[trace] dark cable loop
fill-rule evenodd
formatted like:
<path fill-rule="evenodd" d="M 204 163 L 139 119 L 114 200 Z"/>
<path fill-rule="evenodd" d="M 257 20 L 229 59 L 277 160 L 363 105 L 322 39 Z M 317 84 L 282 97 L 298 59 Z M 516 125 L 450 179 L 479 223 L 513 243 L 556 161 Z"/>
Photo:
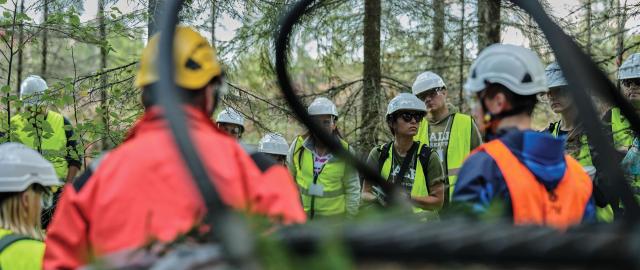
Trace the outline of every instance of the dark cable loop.
<path fill-rule="evenodd" d="M 308 114 L 306 109 L 294 92 L 288 72 L 288 54 L 289 38 L 294 26 L 300 19 L 304 15 L 308 12 L 314 0 L 301 0 L 291 6 L 287 12 L 283 14 L 279 22 L 280 27 L 276 33 L 275 42 L 275 50 L 276 70 L 279 83 L 284 96 L 292 110 L 298 118 L 320 142 L 327 146 L 331 152 L 336 154 L 348 163 L 353 165 L 364 177 L 368 181 L 380 186 L 389 197 L 389 203 L 395 203 L 399 191 L 395 186 L 382 179 L 381 175 L 375 170 L 345 149 L 342 146 L 336 138 L 328 133 Z"/>

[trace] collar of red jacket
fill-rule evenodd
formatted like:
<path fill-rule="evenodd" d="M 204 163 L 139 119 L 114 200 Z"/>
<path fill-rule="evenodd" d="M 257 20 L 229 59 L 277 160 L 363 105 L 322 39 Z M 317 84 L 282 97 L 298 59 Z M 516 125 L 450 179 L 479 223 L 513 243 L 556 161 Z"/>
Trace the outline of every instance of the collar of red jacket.
<path fill-rule="evenodd" d="M 154 106 L 145 111 L 143 115 L 129 131 L 125 139 L 125 141 L 132 139 L 137 134 L 149 130 L 156 130 L 160 128 L 167 129 L 168 131 L 168 126 L 163 116 L 163 110 L 158 106 Z M 210 118 L 206 116 L 206 114 L 200 110 L 188 105 L 182 106 L 185 117 L 190 128 L 210 128 L 215 132 L 220 132 Z"/>

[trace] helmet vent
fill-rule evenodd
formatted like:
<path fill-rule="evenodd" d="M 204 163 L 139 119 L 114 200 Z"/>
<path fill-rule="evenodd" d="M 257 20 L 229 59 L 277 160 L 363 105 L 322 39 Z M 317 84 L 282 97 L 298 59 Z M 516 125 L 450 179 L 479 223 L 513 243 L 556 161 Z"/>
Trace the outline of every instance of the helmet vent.
<path fill-rule="evenodd" d="M 528 83 L 532 82 L 532 78 L 530 74 L 528 73 L 526 73 L 523 78 L 521 82 L 524 83 Z"/>
<path fill-rule="evenodd" d="M 194 61 L 193 59 L 189 58 L 186 63 L 186 68 L 193 70 L 197 70 L 201 68 L 201 65 Z"/>

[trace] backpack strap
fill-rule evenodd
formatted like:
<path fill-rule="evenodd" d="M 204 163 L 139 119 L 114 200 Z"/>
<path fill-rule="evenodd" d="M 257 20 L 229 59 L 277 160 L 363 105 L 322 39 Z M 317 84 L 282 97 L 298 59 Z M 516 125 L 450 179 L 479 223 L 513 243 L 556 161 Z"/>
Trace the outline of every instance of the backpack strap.
<path fill-rule="evenodd" d="M 427 191 L 429 190 L 428 183 L 428 170 L 431 152 L 434 151 L 430 147 L 423 143 L 418 156 L 418 159 L 423 169 L 423 173 L 425 178 L 425 182 L 427 186 Z M 448 185 L 448 177 L 445 177 L 446 184 Z"/>
<path fill-rule="evenodd" d="M 393 141 L 391 141 L 378 147 L 378 151 L 380 151 L 380 153 L 378 161 L 378 171 L 382 172 L 381 171 L 385 161 L 386 161 L 389 156 L 389 152 L 391 147 L 393 143 Z"/>
<path fill-rule="evenodd" d="M 21 240 L 33 240 L 33 239 L 27 236 L 16 234 L 9 234 L 0 239 L 0 252 L 4 251 L 5 249 L 14 243 Z"/>

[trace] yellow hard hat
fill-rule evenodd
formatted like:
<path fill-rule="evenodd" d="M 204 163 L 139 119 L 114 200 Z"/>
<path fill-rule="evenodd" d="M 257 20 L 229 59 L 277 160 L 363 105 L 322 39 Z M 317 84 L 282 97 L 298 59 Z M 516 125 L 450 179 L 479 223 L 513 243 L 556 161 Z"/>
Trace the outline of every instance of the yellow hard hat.
<path fill-rule="evenodd" d="M 190 27 L 178 26 L 175 31 L 174 44 L 174 60 L 176 76 L 175 79 L 178 86 L 186 89 L 195 90 L 203 88 L 215 77 L 221 75 L 222 72 L 221 67 L 216 58 L 216 51 L 203 36 Z M 141 88 L 149 85 L 158 81 L 159 77 L 156 68 L 156 61 L 159 39 L 159 32 L 151 38 L 142 53 L 138 72 L 134 83 L 136 87 Z"/>

